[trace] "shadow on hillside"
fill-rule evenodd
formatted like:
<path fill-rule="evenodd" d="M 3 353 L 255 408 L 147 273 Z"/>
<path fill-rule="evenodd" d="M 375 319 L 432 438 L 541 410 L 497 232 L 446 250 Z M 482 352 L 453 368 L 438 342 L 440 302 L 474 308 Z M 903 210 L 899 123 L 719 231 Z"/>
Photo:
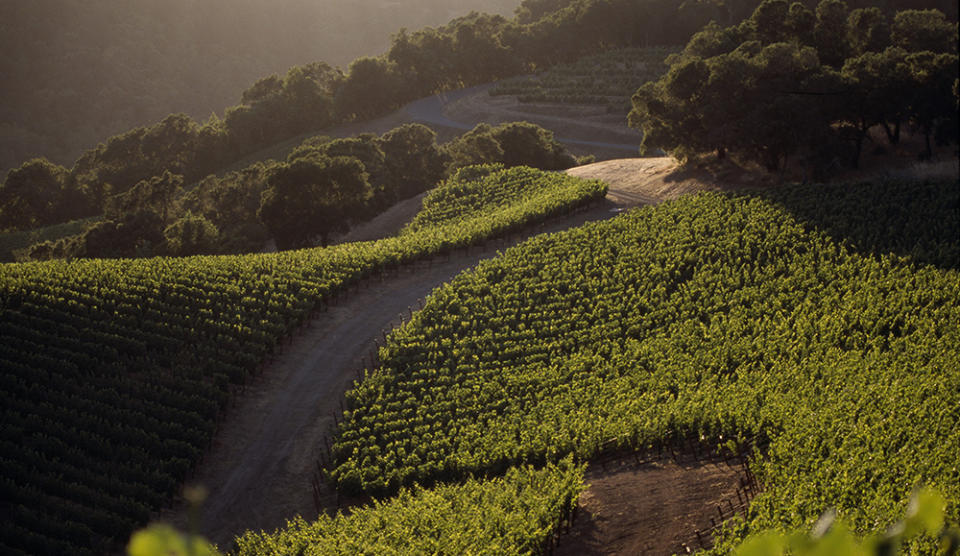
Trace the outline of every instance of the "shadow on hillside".
<path fill-rule="evenodd" d="M 859 253 L 877 256 L 892 254 L 908 258 L 915 263 L 932 265 L 944 269 L 960 269 L 960 187 L 955 177 L 919 179 L 892 176 L 867 182 L 844 184 L 817 184 L 777 187 L 755 192 L 760 196 L 782 205 L 801 221 L 833 238 Z"/>

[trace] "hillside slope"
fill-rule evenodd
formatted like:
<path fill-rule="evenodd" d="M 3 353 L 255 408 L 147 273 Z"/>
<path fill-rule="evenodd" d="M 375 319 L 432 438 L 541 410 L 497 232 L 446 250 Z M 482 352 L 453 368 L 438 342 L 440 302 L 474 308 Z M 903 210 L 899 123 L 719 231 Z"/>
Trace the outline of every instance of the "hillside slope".
<path fill-rule="evenodd" d="M 261 77 L 285 73 L 291 66 L 321 61 L 345 68 L 354 57 L 378 55 L 388 49 L 391 36 L 404 26 L 412 29 L 441 25 L 474 9 L 508 16 L 520 1 L 428 0 L 393 2 L 387 0 L 321 1 L 281 0 L 274 2 L 208 0 L 200 3 L 183 0 L 148 2 L 58 0 L 51 2 L 3 2 L 0 6 L 4 32 L 0 34 L 0 73 L 5 77 L 0 99 L 0 176 L 30 157 L 43 156 L 67 166 L 83 151 L 110 136 L 181 111 L 200 121 L 239 101 L 240 93 Z"/>
<path fill-rule="evenodd" d="M 484 260 L 494 258 L 503 250 L 535 235 L 577 227 L 585 222 L 606 219 L 639 203 L 627 191 L 611 190 L 606 199 L 583 213 L 530 228 L 505 240 L 488 243 L 484 248 L 456 253 L 448 259 L 436 259 L 401 270 L 399 275 L 382 281 L 372 281 L 300 330 L 280 357 L 270 364 L 235 403 L 193 479 L 207 486 L 211 494 L 204 511 L 205 534 L 225 547 L 243 530 L 273 530 L 294 515 L 317 516 L 309 485 L 335 415 L 342 409 L 343 396 L 387 330 L 399 325 L 431 291 Z M 384 237 L 398 233 L 406 223 L 388 211 L 358 230 L 358 234 Z M 163 517 L 185 527 L 185 508 L 179 507 L 163 513 Z M 412 202 L 399 207 L 413 219 Z M 329 492 L 322 503 L 333 506 L 337 499 Z"/>

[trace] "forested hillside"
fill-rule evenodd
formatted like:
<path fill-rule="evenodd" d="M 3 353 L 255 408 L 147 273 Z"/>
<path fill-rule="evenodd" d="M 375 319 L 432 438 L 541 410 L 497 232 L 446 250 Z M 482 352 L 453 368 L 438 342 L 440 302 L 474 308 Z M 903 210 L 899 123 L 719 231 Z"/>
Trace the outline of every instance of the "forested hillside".
<path fill-rule="evenodd" d="M 82 151 L 115 134 L 162 119 L 166 114 L 183 112 L 200 121 L 239 101 L 240 92 L 262 76 L 286 72 L 289 67 L 320 61 L 343 67 L 360 55 L 376 55 L 388 49 L 391 35 L 401 29 L 441 25 L 472 10 L 509 15 L 520 0 L 407 0 L 400 2 L 385 0 L 208 0 L 112 0 L 93 2 L 70 0 L 46 0 L 34 2 L 10 1 L 0 3 L 0 76 L 0 175 L 32 156 L 44 156 L 59 164 L 70 165 Z"/>
<path fill-rule="evenodd" d="M 514 18 L 474 13 L 450 21 L 444 26 L 395 33 L 387 51 L 378 57 L 360 56 L 343 69 L 317 61 L 261 78 L 240 94 L 240 103 L 199 122 L 186 114 L 171 114 L 158 123 L 117 134 L 87 151 L 69 168 L 40 159 L 25 162 L 0 185 L 0 230 L 21 230 L 105 213 L 109 199 L 170 172 L 189 184 L 242 159 L 246 155 L 292 137 L 343 122 L 360 121 L 381 115 L 415 98 L 545 68 L 588 54 L 620 46 L 681 43 L 712 20 L 733 24 L 752 12 L 756 0 L 735 4 L 676 5 L 668 0 L 585 0 L 550 2 L 523 1 Z M 936 90 L 934 101 L 922 96 L 918 124 L 930 129 L 950 128 L 926 121 L 944 112 L 941 74 L 951 63 L 940 34 L 957 26 L 948 19 L 957 10 L 948 6 L 947 16 L 908 18 L 887 24 L 893 13 L 875 8 L 852 11 L 841 1 L 821 2 L 815 9 L 782 1 L 764 3 L 753 17 L 723 31 L 717 24 L 707 28 L 689 48 L 711 48 L 710 53 L 726 52 L 745 40 L 774 50 L 778 58 L 799 66 L 805 79 L 812 70 L 805 65 L 806 42 L 835 36 L 839 50 L 817 43 L 824 65 L 836 67 L 847 55 L 846 44 L 874 28 L 889 29 L 887 43 L 916 55 L 928 51 L 948 57 L 917 58 L 918 71 L 933 76 L 919 82 L 920 91 Z M 778 167 L 785 146 L 760 134 L 756 146 L 751 133 L 738 135 L 769 167 Z M 802 111 L 783 110 L 781 103 L 756 102 L 750 116 L 767 119 L 766 128 L 790 127 L 785 115 Z M 686 95 L 680 104 L 693 115 L 709 103 L 696 104 L 696 94 L 682 89 L 699 86 L 695 74 L 669 91 Z M 684 133 L 698 141 L 712 141 L 718 132 L 743 126 L 718 126 L 703 134 L 704 121 Z M 668 123 L 646 130 L 668 150 L 679 152 L 662 131 L 676 125 Z M 859 51 L 871 53 L 885 46 L 878 30 L 879 40 L 862 44 Z M 795 56 L 775 45 L 796 35 Z M 43 88 L 25 87 L 22 95 L 44 99 Z M 757 57 L 762 70 L 764 62 L 779 67 L 772 54 Z M 77 95 L 77 104 L 91 105 L 89 94 Z M 43 116 L 57 112 L 53 104 L 43 103 Z M 876 119 L 872 112 L 864 113 L 861 128 Z M 678 113 L 677 103 L 667 101 L 668 115 Z M 83 127 L 79 124 L 57 126 L 58 131 Z M 112 105 L 111 113 L 123 112 L 123 103 Z M 710 109 L 707 114 L 721 116 L 729 111 Z M 752 50 L 738 49 L 734 53 L 754 55 Z M 12 56 L 24 65 L 30 57 Z M 650 113 L 658 123 L 662 119 L 655 109 Z M 782 135 L 803 139 L 809 134 Z M 20 88 L 22 80 L 7 80 Z"/>

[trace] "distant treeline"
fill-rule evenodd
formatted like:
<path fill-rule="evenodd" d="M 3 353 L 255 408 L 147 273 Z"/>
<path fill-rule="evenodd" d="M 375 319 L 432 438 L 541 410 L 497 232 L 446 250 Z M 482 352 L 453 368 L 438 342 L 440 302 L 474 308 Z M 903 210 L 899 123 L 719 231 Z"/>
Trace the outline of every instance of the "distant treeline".
<path fill-rule="evenodd" d="M 933 155 L 932 143 L 945 144 L 957 142 L 958 77 L 957 24 L 938 10 L 902 10 L 890 15 L 876 7 L 851 9 L 841 0 L 822 0 L 814 10 L 786 0 L 765 0 L 746 21 L 726 28 L 712 24 L 693 36 L 682 54 L 672 57 L 670 71 L 658 81 L 645 84 L 634 97 L 630 121 L 644 132 L 643 149 L 662 149 L 682 159 L 714 151 L 720 159 L 729 154 L 757 163 L 772 171 L 782 171 L 792 157 L 815 175 L 845 166 L 857 167 L 871 130 L 875 128 L 891 147 L 900 144 L 902 126 L 907 125 L 925 140 L 918 158 L 927 159 Z"/>
<path fill-rule="evenodd" d="M 441 24 L 476 9 L 509 15 L 519 0 L 202 0 L 58 0 L 24 1 L 0 1 L 0 77 L 0 177 L 27 159 L 42 155 L 59 164 L 72 163 L 83 151 L 110 136 L 157 120 L 178 111 L 202 119 L 239 101 L 239 92 L 261 76 L 320 59 L 344 67 L 357 56 L 381 53 L 390 46 L 390 35 L 403 25 L 412 28 Z"/>
<path fill-rule="evenodd" d="M 103 213 L 111 196 L 123 195 L 140 182 L 171 172 L 189 185 L 250 153 L 284 139 L 346 121 L 365 119 L 387 112 L 415 98 L 441 91 L 485 82 L 546 67 L 607 48 L 640 44 L 681 44 L 710 21 L 734 23 L 754 11 L 756 0 L 722 3 L 718 1 L 680 4 L 670 0 L 523 0 L 513 19 L 478 13 L 455 19 L 443 27 L 396 33 L 388 52 L 379 57 L 359 57 L 344 71 L 321 62 L 293 67 L 285 76 L 265 76 L 244 92 L 240 104 L 200 124 L 184 114 L 170 115 L 157 124 L 117 135 L 83 154 L 70 169 L 33 159 L 9 174 L 0 190 L 0 230 L 26 229 Z"/>
<path fill-rule="evenodd" d="M 20 258 L 35 260 L 62 258 L 106 258 L 258 252 L 271 237 L 280 250 L 327 243 L 332 234 L 344 232 L 357 222 L 367 220 L 397 202 L 426 191 L 459 168 L 480 164 L 500 164 L 507 167 L 524 165 L 546 170 L 560 170 L 576 165 L 576 160 L 554 139 L 551 132 L 525 122 L 491 126 L 483 124 L 440 147 L 432 130 L 420 124 L 407 124 L 379 136 L 369 133 L 337 140 L 322 136 L 309 138 L 291 152 L 284 161 L 263 161 L 220 177 L 211 174 L 192 187 L 186 185 L 183 176 L 167 170 L 105 200 L 103 217 L 78 234 L 32 245 Z M 27 190 L 29 177 L 44 173 L 55 174 L 63 170 L 39 159 L 11 173 L 8 183 L 22 184 Z"/>

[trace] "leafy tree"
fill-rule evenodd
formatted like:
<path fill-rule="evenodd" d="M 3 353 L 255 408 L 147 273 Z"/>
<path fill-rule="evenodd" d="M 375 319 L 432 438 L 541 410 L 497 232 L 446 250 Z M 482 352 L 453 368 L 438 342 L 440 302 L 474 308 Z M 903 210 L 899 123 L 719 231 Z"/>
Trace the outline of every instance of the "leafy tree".
<path fill-rule="evenodd" d="M 253 105 L 259 102 L 267 102 L 283 93 L 283 80 L 275 74 L 257 80 L 254 84 L 242 93 L 241 99 L 241 103 L 245 105 Z"/>
<path fill-rule="evenodd" d="M 436 133 L 428 127 L 418 124 L 407 124 L 389 131 L 379 138 L 379 144 L 384 154 L 386 168 L 394 183 L 394 200 L 409 198 L 431 188 L 443 178 L 447 160 L 436 142 Z"/>
<path fill-rule="evenodd" d="M 504 153 L 502 162 L 507 167 L 524 165 L 544 170 L 561 170 L 575 166 L 576 162 L 575 158 L 567 152 L 565 148 L 554 139 L 553 132 L 528 122 L 513 122 L 500 125 L 492 130 L 493 137 L 497 140 Z"/>
<path fill-rule="evenodd" d="M 116 195 L 108 200 L 105 214 L 110 218 L 117 218 L 127 214 L 146 212 L 156 214 L 161 223 L 166 223 L 173 211 L 176 199 L 181 195 L 184 181 L 182 175 L 173 174 L 169 171 L 164 171 L 162 174 L 140 182 L 126 193 Z"/>
<path fill-rule="evenodd" d="M 86 152 L 79 158 L 71 171 L 71 175 L 78 185 L 89 197 L 102 205 L 110 195 L 123 194 L 137 184 L 167 171 L 185 176 L 189 180 L 198 179 L 208 171 L 197 158 L 201 130 L 200 126 L 186 115 L 175 114 L 152 126 L 137 128 L 123 134 L 112 137 L 96 148 Z"/>
<path fill-rule="evenodd" d="M 791 36 L 801 44 L 808 45 L 814 45 L 815 41 L 816 15 L 806 6 L 799 2 L 795 2 L 790 5 L 786 20 L 786 26 L 790 36 Z"/>
<path fill-rule="evenodd" d="M 413 96 L 423 96 L 453 87 L 457 83 L 454 57 L 453 36 L 438 29 L 429 28 L 410 33 L 405 29 L 401 29 L 392 39 L 391 47 L 387 55 L 388 60 L 395 64 L 399 75 L 403 77 L 403 91 Z"/>
<path fill-rule="evenodd" d="M 957 53 L 957 23 L 947 21 L 943 13 L 937 10 L 904 10 L 895 14 L 891 28 L 891 39 L 893 44 L 911 52 L 930 51 L 936 53 Z"/>
<path fill-rule="evenodd" d="M 684 54 L 692 57 L 707 58 L 731 52 L 743 42 L 744 32 L 738 27 L 730 27 L 722 28 L 716 22 L 712 21 L 702 29 L 693 35 L 684 50 Z"/>
<path fill-rule="evenodd" d="M 164 223 L 156 212 L 140 211 L 121 215 L 118 219 L 102 221 L 94 224 L 68 246 L 66 256 L 71 257 L 102 258 L 112 258 L 123 257 L 127 258 L 152 256 L 159 253 L 165 240 L 163 235 Z"/>
<path fill-rule="evenodd" d="M 703 120 L 704 113 L 697 107 L 721 100 L 705 95 L 704 90 L 711 76 L 711 68 L 701 58 L 694 56 L 685 56 L 676 60 L 664 78 L 656 82 L 650 82 L 641 87 L 632 99 L 633 107 L 628 117 L 630 124 L 635 127 L 643 127 L 644 135 L 640 149 L 644 154 L 661 148 L 681 160 L 685 160 L 695 153 L 705 150 L 717 149 L 721 156 L 726 152 L 728 140 L 724 138 L 726 127 L 716 128 L 710 134 Z M 751 67 L 747 64 L 739 64 L 735 79 L 738 83 L 747 80 Z M 731 56 L 731 62 L 743 60 L 739 53 Z M 745 105 L 737 102 L 736 107 Z"/>
<path fill-rule="evenodd" d="M 500 163 L 508 167 L 524 165 L 546 170 L 558 170 L 575 166 L 576 160 L 554 138 L 552 132 L 527 122 L 513 122 L 494 127 L 487 124 L 478 124 L 475 128 L 444 146 L 444 151 L 449 159 L 449 168 L 453 169 L 476 164 Z"/>
<path fill-rule="evenodd" d="M 214 252 L 217 248 L 219 231 L 211 222 L 201 215 L 196 215 L 188 212 L 165 229 L 163 234 L 166 241 L 166 250 L 168 254 L 178 256 L 196 255 Z"/>
<path fill-rule="evenodd" d="M 286 135 L 289 135 L 330 125 L 334 119 L 333 96 L 344 79 L 342 71 L 321 62 L 291 67 L 283 81 L 283 110 L 288 115 Z"/>
<path fill-rule="evenodd" d="M 824 0 L 819 4 L 813 34 L 808 36 L 810 14 L 800 5 L 787 9 L 781 0 L 766 0 L 747 23 L 724 30 L 713 24 L 693 37 L 684 52 L 668 61 L 671 69 L 659 80 L 642 86 L 634 96 L 629 123 L 643 130 L 642 152 L 663 149 L 681 160 L 713 150 L 722 158 L 728 151 L 773 171 L 783 169 L 791 155 L 802 154 L 815 171 L 838 160 L 856 166 L 869 129 L 880 124 L 893 144 L 899 141 L 901 123 L 909 119 L 925 134 L 927 145 L 922 157 L 932 156 L 931 138 L 941 142 L 956 140 L 956 96 L 950 92 L 957 75 L 957 55 L 926 52 L 911 54 L 901 48 L 884 47 L 889 39 L 884 13 L 874 9 L 855 10 L 848 18 L 846 5 L 838 0 Z M 808 23 L 796 26 L 789 23 L 795 17 Z M 736 47 L 730 48 L 737 38 L 750 39 Z M 806 35 L 817 49 L 803 43 Z M 782 41 L 763 44 L 780 36 Z"/>
<path fill-rule="evenodd" d="M 220 232 L 216 252 L 240 253 L 258 249 L 271 237 L 260 221 L 257 216 L 263 192 L 266 188 L 266 176 L 271 166 L 264 163 L 256 163 L 244 169 L 230 173 L 222 177 L 209 176 L 203 180 L 192 190 L 183 196 L 180 202 L 181 210 L 192 212 L 207 219 Z"/>
<path fill-rule="evenodd" d="M 548 15 L 554 13 L 571 4 L 574 0 L 522 0 L 515 11 L 517 21 L 522 24 L 534 23 Z"/>
<path fill-rule="evenodd" d="M 381 58 L 362 57 L 355 60 L 350 64 L 347 76 L 337 91 L 335 100 L 337 113 L 345 119 L 363 119 L 370 118 L 383 114 L 399 104 L 400 99 L 397 94 L 398 86 L 401 82 L 396 70 L 396 65 L 388 60 Z"/>
<path fill-rule="evenodd" d="M 935 133 L 944 140 L 956 140 L 957 114 L 956 97 L 952 91 L 958 72 L 958 56 L 954 54 L 937 54 L 927 51 L 907 55 L 906 62 L 910 71 L 912 83 L 912 93 L 909 98 L 908 117 L 921 131 L 925 139 L 925 149 L 920 155 L 920 159 L 929 159 L 933 155 L 931 140 Z"/>
<path fill-rule="evenodd" d="M 787 24 L 787 18 L 790 7 L 786 0 L 764 0 L 756 9 L 749 20 L 745 23 L 752 29 L 754 38 L 765 45 L 775 42 L 779 42 L 790 35 L 790 30 Z"/>
<path fill-rule="evenodd" d="M 62 205 L 68 189 L 68 173 L 66 169 L 43 158 L 37 158 L 28 161 L 19 167 L 10 171 L 0 188 L 0 229 L 23 230 L 42 226 L 70 219 L 71 207 Z"/>
<path fill-rule="evenodd" d="M 326 157 L 351 157 L 361 162 L 372 190 L 372 194 L 364 211 L 365 215 L 372 215 L 390 206 L 395 198 L 395 177 L 389 170 L 386 164 L 386 157 L 375 134 L 365 133 L 355 137 L 334 139 L 315 147 L 315 151 Z M 290 162 L 304 156 L 303 152 L 288 159 Z"/>
<path fill-rule="evenodd" d="M 890 45 L 890 27 L 886 16 L 879 8 L 871 7 L 853 10 L 850 14 L 848 20 L 848 39 L 853 57 L 867 52 L 881 52 Z"/>
<path fill-rule="evenodd" d="M 814 31 L 815 44 L 821 63 L 837 68 L 842 67 L 844 61 L 848 56 L 850 46 L 847 41 L 847 23 L 849 16 L 849 12 L 847 4 L 841 0 L 822 0 L 817 6 L 816 11 L 817 21 Z"/>
<path fill-rule="evenodd" d="M 453 43 L 454 53 L 453 58 L 456 70 L 465 84 L 476 84 L 515 74 L 522 68 L 511 51 L 500 42 L 498 30 L 507 22 L 500 16 L 492 16 L 475 12 L 450 24 L 454 39 Z"/>
<path fill-rule="evenodd" d="M 468 166 L 500 162 L 504 156 L 504 152 L 499 142 L 492 136 L 492 126 L 482 122 L 456 139 L 444 145 L 443 150 L 449 161 L 449 168 L 453 169 Z"/>
<path fill-rule="evenodd" d="M 701 152 L 716 151 L 721 158 L 731 151 L 744 159 L 758 162 L 770 171 L 781 170 L 790 156 L 805 146 L 822 143 L 829 134 L 830 111 L 834 109 L 829 96 L 820 93 L 837 89 L 838 77 L 821 66 L 814 48 L 793 43 L 774 43 L 761 48 L 759 41 L 747 41 L 732 52 L 706 59 L 686 55 L 676 59 L 667 74 L 660 81 L 644 85 L 634 96 L 629 122 L 645 132 L 640 148 L 645 152 L 660 148 L 683 161 Z M 736 96 L 729 94 L 733 89 L 738 91 Z"/>
<path fill-rule="evenodd" d="M 879 52 L 866 52 L 855 58 L 848 59 L 844 65 L 841 72 L 851 93 L 848 97 L 848 113 L 856 123 L 858 130 L 857 151 L 871 126 L 879 124 L 883 127 L 891 144 L 899 144 L 901 123 L 906 117 L 912 90 L 912 78 L 907 60 L 908 53 L 901 48 L 891 47 Z"/>
<path fill-rule="evenodd" d="M 267 177 L 268 188 L 263 194 L 258 216 L 274 237 L 279 248 L 284 249 L 309 245 L 313 239 L 319 237 L 322 244 L 326 244 L 330 232 L 346 230 L 350 220 L 358 218 L 363 214 L 364 205 L 371 196 L 371 189 L 363 164 L 354 157 L 325 157 L 318 154 L 278 165 L 271 169 Z"/>

